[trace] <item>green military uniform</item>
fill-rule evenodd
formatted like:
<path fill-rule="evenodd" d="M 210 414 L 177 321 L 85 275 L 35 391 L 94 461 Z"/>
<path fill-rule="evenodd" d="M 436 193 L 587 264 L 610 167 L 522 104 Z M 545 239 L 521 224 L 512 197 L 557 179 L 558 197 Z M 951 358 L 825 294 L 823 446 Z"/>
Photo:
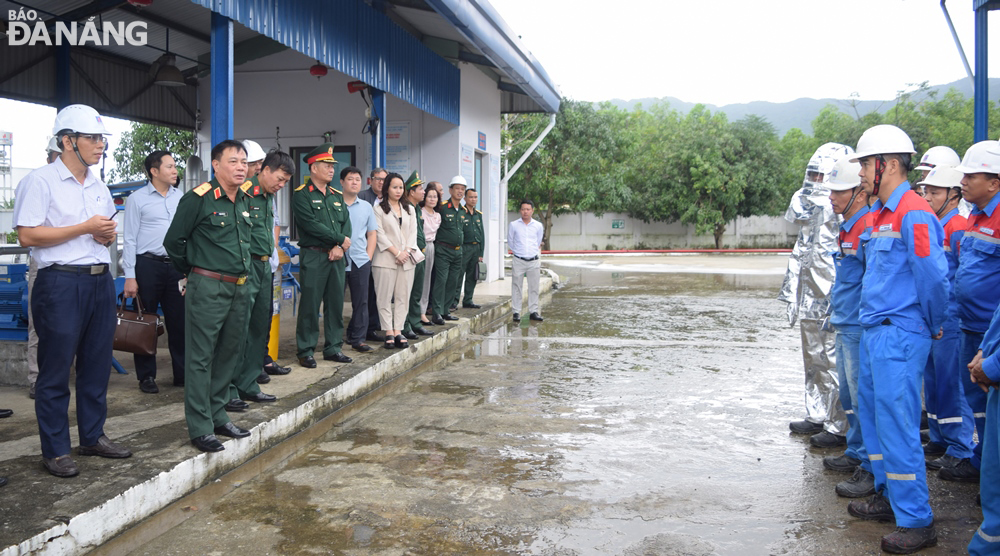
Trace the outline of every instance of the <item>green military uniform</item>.
<path fill-rule="evenodd" d="M 191 439 L 214 433 L 214 429 L 231 422 L 224 408 L 228 400 L 229 387 L 245 343 L 248 300 L 246 281 L 250 265 L 251 223 L 247 194 L 238 188 L 233 202 L 217 180 L 213 179 L 184 194 L 164 239 L 164 246 L 173 265 L 188 278 L 185 297 L 185 415 Z M 202 275 L 201 271 L 215 273 L 214 277 Z"/>
<path fill-rule="evenodd" d="M 296 333 L 297 355 L 300 359 L 313 355 L 318 339 L 319 329 L 318 317 L 320 302 L 324 307 L 324 356 L 331 356 L 341 352 L 344 332 L 343 307 L 345 288 L 345 258 L 330 262 L 327 255 L 331 249 L 342 244 L 352 233 L 350 217 L 341 192 L 327 184 L 325 193 L 307 177 L 304 183 L 293 191 L 292 207 L 299 233 L 301 298 L 299 304 Z M 328 143 L 307 154 L 307 162 L 311 164 L 317 161 L 333 161 L 332 153 L 333 145 Z M 329 158 L 323 158 L 323 151 L 329 149 Z"/>
<path fill-rule="evenodd" d="M 422 327 L 421 320 L 420 301 L 425 271 L 425 261 L 421 261 L 415 267 L 408 312 L 404 326 L 404 332 L 412 332 L 413 329 Z M 426 246 L 426 241 L 423 228 L 421 207 L 413 206 L 416 217 L 417 248 L 423 253 Z M 415 170 L 406 181 L 404 190 L 408 193 L 412 188 L 424 185 Z"/>
<path fill-rule="evenodd" d="M 481 211 L 466 207 L 466 219 L 463 234 L 464 242 L 462 252 L 462 267 L 464 274 L 464 289 L 463 306 L 473 304 L 473 294 L 477 282 L 476 275 L 479 259 L 484 255 L 484 239 L 485 235 Z"/>
<path fill-rule="evenodd" d="M 261 391 L 255 379 L 260 375 L 266 348 L 265 339 L 270 328 L 272 311 L 271 298 L 272 271 L 269 259 L 274 247 L 273 225 L 274 219 L 271 197 L 261 185 L 256 175 L 239 187 L 248 197 L 248 209 L 251 225 L 250 248 L 251 262 L 246 286 L 248 298 L 248 327 L 245 345 L 240 362 L 234 374 L 228 397 L 232 399 L 258 395 Z"/>
<path fill-rule="evenodd" d="M 460 204 L 454 204 L 454 200 L 449 200 L 445 205 L 439 206 L 437 210 L 441 215 L 441 223 L 435 239 L 434 283 L 434 304 L 433 311 L 435 316 L 444 316 L 449 314 L 451 306 L 457 302 L 459 288 L 462 271 L 462 255 L 463 233 L 464 225 L 467 214 Z"/>

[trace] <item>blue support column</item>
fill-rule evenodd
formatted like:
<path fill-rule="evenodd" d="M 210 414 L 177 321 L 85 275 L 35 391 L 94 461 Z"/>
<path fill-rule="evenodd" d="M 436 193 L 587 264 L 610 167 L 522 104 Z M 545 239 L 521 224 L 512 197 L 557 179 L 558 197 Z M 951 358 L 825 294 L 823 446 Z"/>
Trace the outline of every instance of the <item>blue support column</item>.
<path fill-rule="evenodd" d="M 379 123 L 377 133 L 372 133 L 372 168 L 381 167 L 385 167 L 386 160 L 385 151 L 386 133 L 385 129 L 386 121 L 385 115 L 386 111 L 385 92 L 374 88 L 370 88 L 372 103 L 373 117 L 378 119 Z"/>
<path fill-rule="evenodd" d="M 984 4 L 975 10 L 975 79 L 974 102 L 974 141 L 978 142 L 989 139 L 988 135 L 989 129 L 988 113 L 989 91 L 987 49 L 988 51 L 988 4 Z"/>
<path fill-rule="evenodd" d="M 55 47 L 56 65 L 56 107 L 58 111 L 72 103 L 70 46 L 67 42 Z"/>
<path fill-rule="evenodd" d="M 213 11 L 211 15 L 211 51 L 210 58 L 211 70 L 210 79 L 211 111 L 211 142 L 213 146 L 224 140 L 233 138 L 233 59 L 234 51 L 233 28 L 232 20 Z"/>

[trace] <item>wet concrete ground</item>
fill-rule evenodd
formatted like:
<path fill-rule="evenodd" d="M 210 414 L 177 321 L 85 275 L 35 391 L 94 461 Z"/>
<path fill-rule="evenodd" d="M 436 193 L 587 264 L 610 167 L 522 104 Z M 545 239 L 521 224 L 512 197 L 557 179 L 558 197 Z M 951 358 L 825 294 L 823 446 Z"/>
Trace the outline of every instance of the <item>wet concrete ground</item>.
<path fill-rule="evenodd" d="M 552 295 L 543 308 L 545 323 L 508 324 L 432 361 L 370 406 L 333 427 L 307 450 L 254 477 L 223 477 L 225 495 L 198 505 L 180 503 L 180 524 L 135 550 L 133 554 L 416 554 L 678 555 L 725 554 L 877 554 L 879 538 L 893 527 L 851 518 L 832 488 L 847 476 L 823 470 L 821 457 L 835 452 L 812 449 L 805 438 L 788 434 L 787 422 L 802 416 L 802 373 L 797 330 L 787 328 L 782 305 L 776 301 L 784 257 L 712 259 L 707 266 L 674 261 L 672 273 L 647 261 L 558 261 L 550 266 L 569 279 L 569 286 Z M 982 518 L 974 502 L 977 486 L 945 483 L 928 474 L 940 545 L 923 554 L 961 554 Z"/>

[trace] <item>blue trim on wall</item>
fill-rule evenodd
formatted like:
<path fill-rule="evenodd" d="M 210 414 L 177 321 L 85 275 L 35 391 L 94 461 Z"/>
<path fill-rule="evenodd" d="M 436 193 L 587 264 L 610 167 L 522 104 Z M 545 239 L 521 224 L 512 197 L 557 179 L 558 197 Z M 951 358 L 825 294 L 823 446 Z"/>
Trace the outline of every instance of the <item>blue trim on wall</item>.
<path fill-rule="evenodd" d="M 191 0 L 195 3 L 227 17 L 257 32 L 378 89 L 391 94 L 426 112 L 459 126 L 460 72 L 456 67 L 436 54 L 381 13 L 359 0 Z"/>
<path fill-rule="evenodd" d="M 374 153 L 372 164 L 372 169 L 379 167 L 384 167 L 386 163 L 386 101 L 384 92 L 376 89 L 370 89 L 373 113 L 373 117 L 378 119 L 379 123 L 376 133 L 372 134 L 372 153 Z"/>
<path fill-rule="evenodd" d="M 212 70 L 210 75 L 211 117 L 211 141 L 212 147 L 224 140 L 233 138 L 234 131 L 233 116 L 233 55 L 234 51 L 233 28 L 232 20 L 214 11 L 211 16 L 211 50 L 210 61 Z"/>

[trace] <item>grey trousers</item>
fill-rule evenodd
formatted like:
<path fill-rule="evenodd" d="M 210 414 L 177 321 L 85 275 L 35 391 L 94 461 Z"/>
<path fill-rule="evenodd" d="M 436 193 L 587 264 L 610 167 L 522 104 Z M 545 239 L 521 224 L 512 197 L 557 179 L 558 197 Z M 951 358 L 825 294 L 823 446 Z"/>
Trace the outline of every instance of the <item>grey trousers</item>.
<path fill-rule="evenodd" d="M 522 287 L 523 279 L 526 275 L 528 284 L 528 313 L 540 313 L 539 304 L 540 258 L 533 261 L 525 261 L 517 257 L 512 257 L 512 305 L 514 313 L 521 313 L 522 303 Z"/>

